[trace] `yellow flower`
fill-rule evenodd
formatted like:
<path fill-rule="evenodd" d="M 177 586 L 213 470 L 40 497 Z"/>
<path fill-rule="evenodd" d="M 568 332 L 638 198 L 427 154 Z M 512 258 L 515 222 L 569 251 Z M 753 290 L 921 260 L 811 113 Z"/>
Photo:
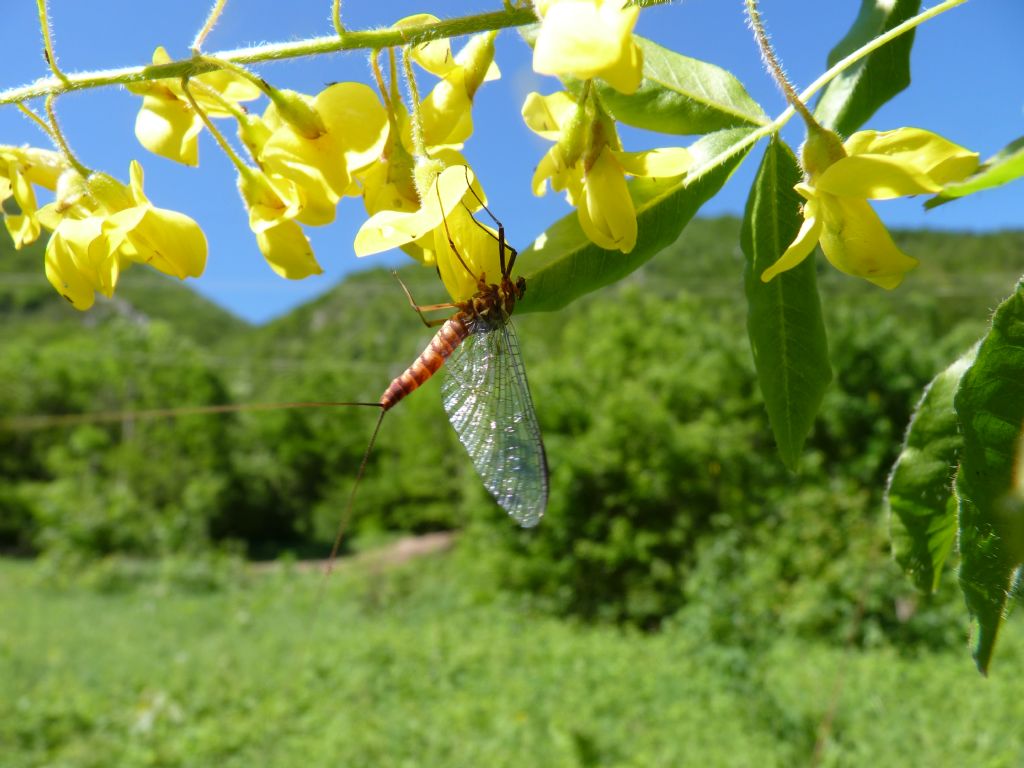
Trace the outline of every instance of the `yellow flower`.
<path fill-rule="evenodd" d="M 388 136 L 388 123 L 385 111 L 372 89 L 360 83 L 337 83 L 328 87 L 314 98 L 286 92 L 279 92 L 292 100 L 296 99 L 312 110 L 313 125 L 288 122 L 281 106 L 272 104 L 264 116 L 264 122 L 273 128 L 273 132 L 263 145 L 258 159 L 262 168 L 270 175 L 287 179 L 302 189 L 305 197 L 304 214 L 298 218 L 311 225 L 327 224 L 334 218 L 334 207 L 342 196 L 351 191 L 352 173 L 378 159 Z"/>
<path fill-rule="evenodd" d="M 826 257 L 840 271 L 863 278 L 885 289 L 897 288 L 906 272 L 916 267 L 917 261 L 899 250 L 867 199 L 883 200 L 908 195 L 939 192 L 947 183 L 969 176 L 978 166 L 978 155 L 933 133 L 915 128 L 903 128 L 887 132 L 866 131 L 855 133 L 843 144 L 838 159 L 823 158 L 810 137 L 804 153 L 809 178 L 794 188 L 807 201 L 803 207 L 804 222 L 795 240 L 775 263 L 761 274 L 765 282 L 802 262 L 819 242 Z"/>
<path fill-rule="evenodd" d="M 407 212 L 388 210 L 380 211 L 363 224 L 356 236 L 354 247 L 357 256 L 364 256 L 413 243 L 428 238 L 432 241 L 438 271 L 449 294 L 455 302 L 466 301 L 478 291 L 478 277 L 495 284 L 501 277 L 501 263 L 495 231 L 474 220 L 470 210 L 480 208 L 480 203 L 470 191 L 470 184 L 475 186 L 473 173 L 465 165 L 447 167 L 433 178 L 423 195 L 422 205 L 415 211 Z M 456 246 L 454 251 L 450 245 L 449 236 Z"/>
<path fill-rule="evenodd" d="M 429 147 L 448 146 L 458 148 L 469 138 L 473 130 L 471 107 L 476 93 L 482 83 L 499 78 L 500 74 L 494 62 L 494 40 L 497 32 L 489 32 L 473 36 L 458 55 L 445 61 L 428 60 L 432 72 L 443 78 L 431 91 L 420 106 L 420 110 L 425 144 Z"/>
<path fill-rule="evenodd" d="M 143 105 L 136 119 L 135 132 L 140 143 L 151 152 L 183 164 L 194 166 L 198 164 L 198 136 L 203 127 L 203 122 L 183 93 L 180 79 L 168 79 L 128 85 L 129 90 L 143 97 Z M 232 72 L 221 70 L 197 76 L 190 81 L 190 89 L 197 102 L 210 117 L 231 117 L 231 112 L 226 109 L 221 99 L 234 103 L 257 99 L 261 92 L 253 83 Z M 167 64 L 172 60 L 163 47 L 157 47 L 152 58 L 153 65 Z"/>
<path fill-rule="evenodd" d="M 61 156 L 55 152 L 27 147 L 0 147 L 0 215 L 3 215 L 5 225 L 17 249 L 35 241 L 40 233 L 40 225 L 36 216 L 37 204 L 33 183 L 51 190 L 55 189 L 60 174 L 66 166 Z M 3 201 L 12 197 L 20 210 L 17 214 L 2 212 Z"/>
<path fill-rule="evenodd" d="M 568 202 L 576 206 L 580 225 L 589 239 L 602 248 L 629 253 L 635 247 L 637 236 L 636 213 L 626 180 L 626 175 L 661 178 L 679 176 L 686 172 L 693 159 L 685 148 L 666 148 L 637 152 L 623 151 L 613 122 L 607 116 L 590 114 L 588 108 L 577 105 L 567 93 L 560 92 L 546 97 L 535 93 L 529 94 L 522 111 L 525 122 L 537 134 L 556 142 L 537 166 L 532 183 L 534 195 L 544 194 L 548 180 L 555 191 L 565 190 Z"/>
<path fill-rule="evenodd" d="M 130 169 L 130 187 L 103 173 L 93 173 L 84 179 L 74 171 L 67 171 L 58 184 L 58 200 L 40 209 L 38 216 L 41 223 L 53 231 L 45 253 L 46 274 L 52 285 L 78 309 L 88 309 L 93 303 L 96 290 L 111 297 L 121 271 L 131 263 L 145 263 L 165 273 L 182 279 L 201 275 L 205 267 L 207 248 L 205 237 L 195 221 L 181 213 L 154 207 L 144 195 L 142 167 L 133 160 Z M 71 199 L 61 199 L 60 188 L 73 190 Z"/>
<path fill-rule="evenodd" d="M 580 79 L 601 78 L 618 91 L 629 94 L 636 91 L 642 79 L 642 53 L 631 35 L 639 13 L 639 5 L 617 0 L 535 0 L 535 8 L 543 21 L 534 46 L 533 69 L 539 73 L 553 75 L 569 75 Z"/>
<path fill-rule="evenodd" d="M 391 145 L 389 139 L 389 150 L 376 162 L 358 172 L 356 177 L 360 185 L 366 210 L 371 216 L 382 211 L 414 212 L 420 208 L 420 200 L 415 181 L 415 161 L 400 142 Z M 435 265 L 434 237 L 429 233 L 412 242 L 401 244 L 402 250 L 425 265 Z M 467 165 L 466 159 L 456 150 L 448 148 L 434 150 L 433 157 L 442 167 Z M 482 197 L 482 193 L 478 188 L 477 193 Z"/>
<path fill-rule="evenodd" d="M 287 279 L 300 279 L 323 272 L 314 255 L 311 244 L 299 225 L 293 221 L 285 221 L 256 233 L 257 244 L 266 261 L 278 275 Z"/>
<path fill-rule="evenodd" d="M 302 229 L 295 220 L 302 211 L 302 193 L 300 187 L 287 179 L 267 175 L 257 169 L 246 169 L 240 173 L 238 180 L 239 191 L 248 210 L 250 229 L 255 233 L 259 249 L 273 270 L 285 279 L 301 279 L 311 275 L 322 273 L 322 269 L 316 260 L 311 246 Z"/>

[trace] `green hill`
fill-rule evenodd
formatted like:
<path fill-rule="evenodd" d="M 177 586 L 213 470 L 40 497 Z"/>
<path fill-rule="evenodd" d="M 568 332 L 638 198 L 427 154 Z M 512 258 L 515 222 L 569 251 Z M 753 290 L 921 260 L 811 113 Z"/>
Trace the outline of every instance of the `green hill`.
<path fill-rule="evenodd" d="M 20 251 L 15 250 L 6 230 L 0 227 L 0 323 L 7 332 L 39 338 L 51 338 L 77 329 L 94 327 L 114 317 L 120 317 L 130 321 L 159 320 L 197 340 L 209 340 L 212 329 L 217 329 L 219 337 L 226 338 L 245 330 L 249 324 L 204 298 L 185 283 L 147 268 L 135 267 L 125 271 L 119 283 L 115 297 L 109 301 L 101 297 L 89 312 L 79 312 L 62 300 L 46 279 L 43 268 L 45 243 L 41 240 Z"/>

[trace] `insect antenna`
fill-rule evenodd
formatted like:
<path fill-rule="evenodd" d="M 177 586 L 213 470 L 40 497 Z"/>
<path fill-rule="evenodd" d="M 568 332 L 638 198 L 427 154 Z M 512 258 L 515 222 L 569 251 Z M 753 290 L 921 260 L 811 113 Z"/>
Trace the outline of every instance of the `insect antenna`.
<path fill-rule="evenodd" d="M 309 408 L 336 407 L 381 407 L 377 402 L 356 402 L 310 401 L 302 402 L 227 404 L 138 410 L 102 411 L 71 414 L 38 414 L 0 418 L 0 429 L 16 432 L 34 431 L 42 429 L 137 420 L 151 420 L 193 415 L 209 415 L 246 412 Z"/>
<path fill-rule="evenodd" d="M 324 571 L 325 581 L 332 571 L 334 562 L 345 534 L 350 524 L 356 495 L 367 466 L 370 455 L 374 446 L 385 415 L 388 411 L 378 403 L 377 406 L 381 408 L 380 414 L 377 421 L 366 449 L 364 453 L 351 491 L 345 508 L 340 519 L 337 533 Z"/>

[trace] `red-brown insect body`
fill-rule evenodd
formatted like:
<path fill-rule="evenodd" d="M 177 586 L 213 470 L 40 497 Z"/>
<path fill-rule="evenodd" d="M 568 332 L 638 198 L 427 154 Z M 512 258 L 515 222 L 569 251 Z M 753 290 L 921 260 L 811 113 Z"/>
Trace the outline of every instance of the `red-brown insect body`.
<path fill-rule="evenodd" d="M 389 410 L 404 398 L 424 383 L 439 370 L 454 350 L 470 333 L 467 323 L 468 317 L 460 311 L 444 323 L 421 354 L 417 358 L 404 372 L 394 379 L 380 398 L 380 404 L 385 411 Z"/>
<path fill-rule="evenodd" d="M 382 395 L 379 402 L 385 412 L 390 409 L 437 373 L 451 354 L 472 333 L 471 324 L 478 319 L 495 324 L 507 322 L 517 300 L 522 297 L 526 283 L 521 277 L 515 284 L 505 275 L 500 284 L 488 284 L 482 277 L 479 282 L 477 294 L 467 301 L 457 304 L 458 311 L 442 325 L 425 349 L 405 371 L 394 379 Z"/>

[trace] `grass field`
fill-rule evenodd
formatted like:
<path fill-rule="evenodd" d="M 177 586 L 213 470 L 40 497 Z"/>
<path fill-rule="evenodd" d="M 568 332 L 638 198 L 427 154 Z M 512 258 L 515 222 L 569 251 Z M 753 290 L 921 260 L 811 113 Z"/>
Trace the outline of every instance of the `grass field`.
<path fill-rule="evenodd" d="M 679 627 L 651 636 L 542 618 L 512 599 L 479 592 L 456 554 L 424 558 L 397 568 L 363 565 L 341 567 L 324 587 L 321 576 L 283 568 L 216 575 L 195 566 L 188 578 L 135 580 L 130 573 L 84 585 L 56 587 L 28 563 L 0 562 L 0 766 L 530 766 L 1019 766 L 1024 764 L 1024 701 L 1018 680 L 1024 659 L 1024 629 L 1018 621 L 1007 625 L 992 679 L 978 677 L 966 652 L 909 656 L 890 650 L 855 651 L 782 638 L 762 653 L 704 645 Z"/>

